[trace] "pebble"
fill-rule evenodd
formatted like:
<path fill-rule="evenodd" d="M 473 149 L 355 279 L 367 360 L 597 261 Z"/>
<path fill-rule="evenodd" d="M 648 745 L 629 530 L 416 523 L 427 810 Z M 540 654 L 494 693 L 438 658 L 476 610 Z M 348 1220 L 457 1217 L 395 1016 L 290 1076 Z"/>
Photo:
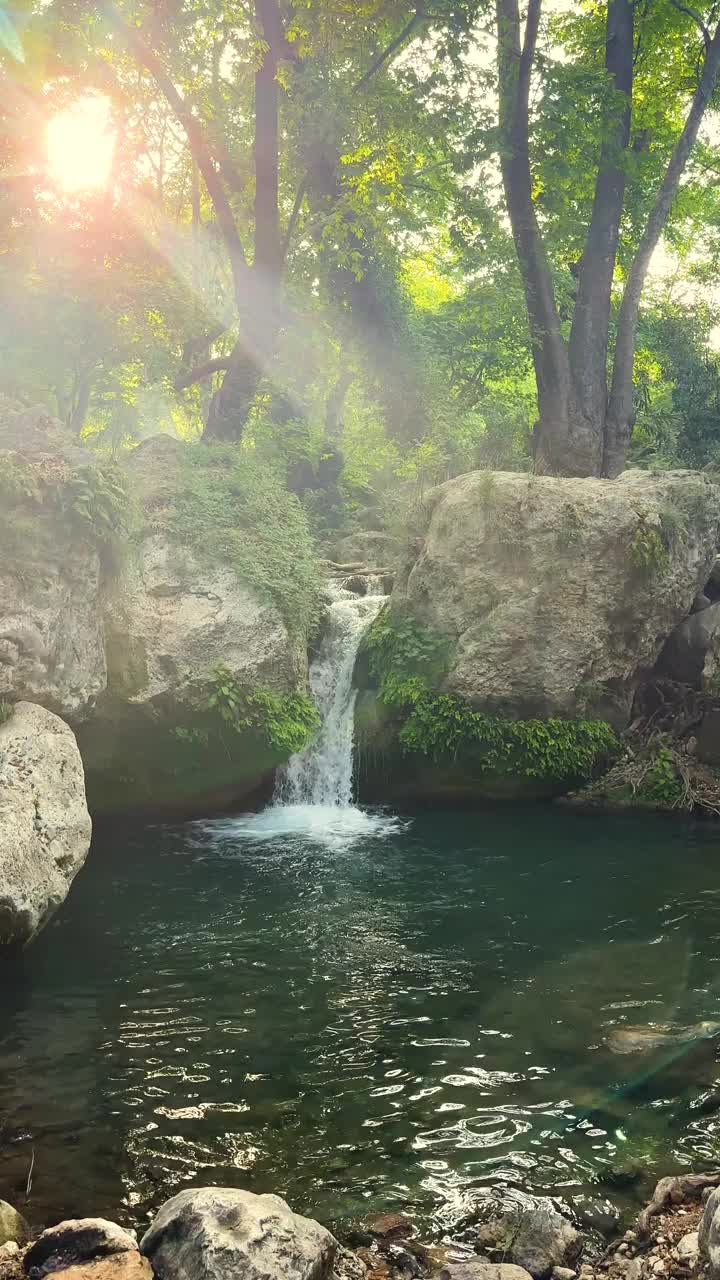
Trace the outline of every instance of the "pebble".
<path fill-rule="evenodd" d="M 573 1269 L 560 1266 L 555 1266 L 552 1270 L 552 1280 L 576 1280 L 577 1272 Z"/>
<path fill-rule="evenodd" d="M 655 1274 L 663 1274 L 666 1270 L 666 1264 L 662 1259 L 658 1259 L 652 1263 L 652 1269 Z"/>

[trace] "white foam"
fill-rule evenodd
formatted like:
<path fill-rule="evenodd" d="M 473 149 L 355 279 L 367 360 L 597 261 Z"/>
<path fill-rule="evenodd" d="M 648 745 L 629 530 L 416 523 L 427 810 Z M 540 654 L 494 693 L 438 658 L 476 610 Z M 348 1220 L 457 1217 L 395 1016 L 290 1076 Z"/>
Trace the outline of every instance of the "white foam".
<path fill-rule="evenodd" d="M 216 830 L 226 838 L 256 843 L 291 838 L 322 845 L 342 846 L 362 840 L 375 839 L 393 834 L 404 829 L 407 824 L 394 815 L 378 810 L 368 810 L 353 806 L 342 807 L 333 805 L 297 804 L 274 804 L 261 813 L 204 825 L 205 830 Z"/>

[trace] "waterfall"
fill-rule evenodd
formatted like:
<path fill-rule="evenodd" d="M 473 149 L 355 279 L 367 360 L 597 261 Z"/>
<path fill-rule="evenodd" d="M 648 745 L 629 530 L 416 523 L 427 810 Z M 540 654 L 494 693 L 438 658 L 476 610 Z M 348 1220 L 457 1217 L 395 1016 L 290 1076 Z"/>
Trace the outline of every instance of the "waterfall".
<path fill-rule="evenodd" d="M 305 750 L 290 760 L 279 781 L 274 804 L 295 806 L 306 805 L 348 810 L 353 804 L 354 719 L 356 692 L 351 682 L 361 640 L 384 604 L 383 578 L 369 577 L 367 595 L 360 596 L 334 583 L 330 586 L 331 601 L 324 633 L 318 653 L 311 666 L 309 678 L 310 689 L 321 715 L 321 727 L 317 736 Z"/>
<path fill-rule="evenodd" d="M 384 604 L 384 578 L 374 575 L 352 575 L 364 578 L 368 594 L 357 595 L 338 582 L 329 584 L 330 605 L 320 646 L 310 670 L 310 688 L 321 715 L 321 729 L 307 748 L 289 761 L 279 778 L 272 804 L 259 815 L 248 815 L 229 824 L 237 840 L 286 848 L 288 841 L 341 851 L 357 844 L 389 836 L 405 827 L 405 821 L 382 810 L 365 810 L 353 805 L 354 716 L 356 693 L 351 681 L 361 640 Z"/>

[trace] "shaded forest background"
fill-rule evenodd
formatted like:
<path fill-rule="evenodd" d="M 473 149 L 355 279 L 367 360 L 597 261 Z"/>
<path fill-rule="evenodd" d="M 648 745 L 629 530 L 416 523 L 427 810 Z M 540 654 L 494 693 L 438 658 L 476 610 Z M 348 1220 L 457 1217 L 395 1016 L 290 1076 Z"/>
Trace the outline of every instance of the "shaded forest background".
<path fill-rule="evenodd" d="M 383 0 L 157 0 L 100 2 L 13 0 L 0 6 L 0 393 L 27 404 L 43 403 L 86 445 L 109 457 L 159 431 L 235 443 L 298 492 L 319 534 L 361 519 L 393 520 L 434 483 L 473 468 L 531 469 L 536 459 L 543 384 L 537 356 L 548 335 L 537 327 L 513 211 L 507 171 L 522 149 L 501 109 L 528 53 L 526 126 L 531 214 L 554 295 L 559 341 L 570 348 L 601 185 L 611 172 L 622 185 L 608 291 L 606 382 L 628 278 L 702 83 L 707 100 L 644 285 L 632 366 L 632 431 L 627 464 L 664 468 L 720 465 L 720 141 L 715 120 L 718 5 L 687 6 L 667 0 L 530 4 L 526 13 L 510 0 L 436 0 L 425 5 Z M 76 187 L 48 161 L 48 126 L 74 112 L 89 113 L 106 142 L 107 180 Z M 618 80 L 613 29 L 626 9 L 633 93 Z"/>

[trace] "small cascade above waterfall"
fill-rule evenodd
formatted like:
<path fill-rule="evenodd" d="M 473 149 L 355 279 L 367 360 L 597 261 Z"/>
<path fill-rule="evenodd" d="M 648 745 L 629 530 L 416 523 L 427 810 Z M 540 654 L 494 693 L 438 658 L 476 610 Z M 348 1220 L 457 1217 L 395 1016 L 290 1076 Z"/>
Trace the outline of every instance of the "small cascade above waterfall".
<path fill-rule="evenodd" d="M 307 805 L 346 809 L 353 804 L 353 766 L 354 716 L 356 693 L 352 681 L 357 654 L 363 637 L 385 602 L 384 579 L 381 575 L 366 575 L 366 595 L 347 589 L 341 580 L 330 582 L 331 601 L 320 649 L 310 668 L 310 688 L 321 715 L 322 724 L 318 736 L 304 751 L 290 760 L 279 782 L 275 803 L 283 805 Z"/>

